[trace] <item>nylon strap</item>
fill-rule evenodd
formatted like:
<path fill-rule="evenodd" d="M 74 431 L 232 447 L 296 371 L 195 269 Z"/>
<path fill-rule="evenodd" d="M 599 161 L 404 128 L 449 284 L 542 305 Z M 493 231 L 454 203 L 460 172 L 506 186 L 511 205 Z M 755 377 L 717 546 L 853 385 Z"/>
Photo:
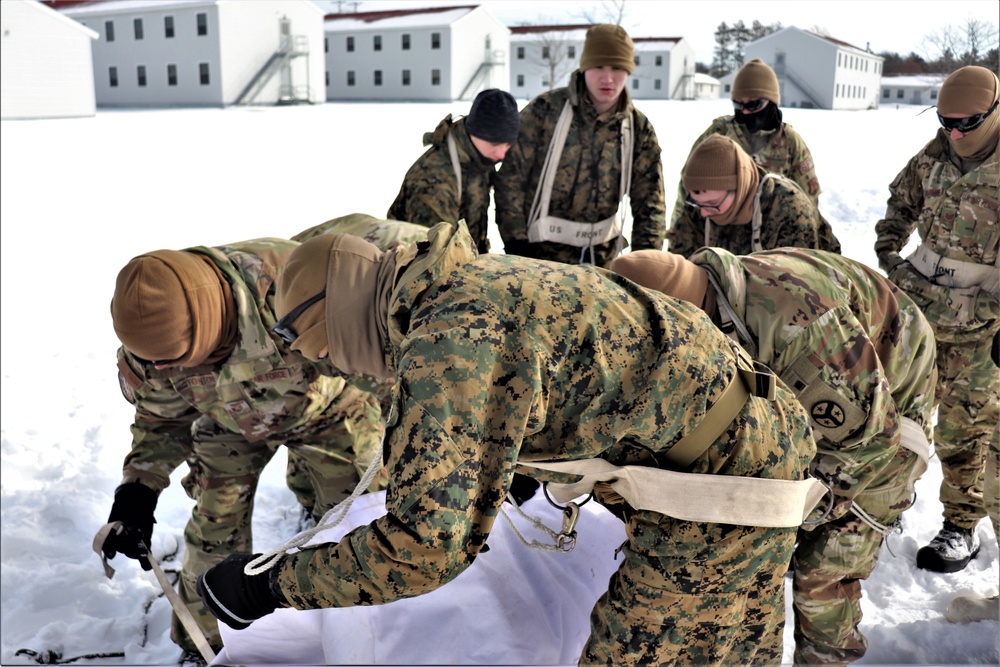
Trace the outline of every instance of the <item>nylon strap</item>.
<path fill-rule="evenodd" d="M 143 544 L 147 553 L 147 559 L 163 591 L 170 603 L 175 613 L 187 631 L 190 637 L 207 663 L 215 661 L 216 655 L 210 646 L 204 633 L 185 604 L 168 579 L 157 561 L 153 558 L 149 547 Z M 103 550 L 103 544 L 112 532 L 120 533 L 123 527 L 122 522 L 116 521 L 104 525 L 95 536 L 92 544 L 93 550 L 100 556 L 107 578 L 112 578 L 115 572 L 108 562 Z"/>
<path fill-rule="evenodd" d="M 799 526 L 827 493 L 827 489 L 819 480 L 812 478 L 797 481 L 678 472 L 643 466 L 617 466 L 603 459 L 594 458 L 574 461 L 548 462 L 517 462 L 522 466 L 556 472 L 580 475 L 583 479 L 571 484 L 548 483 L 548 489 L 554 500 L 564 503 L 591 492 L 595 484 L 602 482 L 607 484 L 635 509 L 657 512 L 684 521 L 782 528 Z"/>
<path fill-rule="evenodd" d="M 457 152 L 456 142 L 451 131 L 450 130 L 447 136 L 447 141 L 451 162 L 456 176 L 458 196 L 458 201 L 459 207 L 461 207 L 462 195 L 462 176 L 460 162 Z"/>

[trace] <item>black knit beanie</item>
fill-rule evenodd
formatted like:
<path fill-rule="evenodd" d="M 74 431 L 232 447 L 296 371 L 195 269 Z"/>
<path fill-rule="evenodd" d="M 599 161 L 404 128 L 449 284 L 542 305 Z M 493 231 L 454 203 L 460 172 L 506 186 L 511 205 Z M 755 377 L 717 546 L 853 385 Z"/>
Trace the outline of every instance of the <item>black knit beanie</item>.
<path fill-rule="evenodd" d="M 512 144 L 516 142 L 519 133 L 520 121 L 517 104 L 515 100 L 508 92 L 497 89 L 488 89 L 479 93 L 473 102 L 471 109 L 465 119 L 465 127 L 468 134 L 489 142 L 500 144 Z"/>

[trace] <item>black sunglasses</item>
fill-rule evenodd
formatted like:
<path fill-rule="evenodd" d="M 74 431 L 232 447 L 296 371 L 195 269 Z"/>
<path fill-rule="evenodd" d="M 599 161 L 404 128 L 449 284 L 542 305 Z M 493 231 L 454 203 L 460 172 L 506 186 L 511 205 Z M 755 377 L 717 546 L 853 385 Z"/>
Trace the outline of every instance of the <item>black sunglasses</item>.
<path fill-rule="evenodd" d="M 295 330 L 291 328 L 291 324 L 307 309 L 326 296 L 325 289 L 318 294 L 310 298 L 292 310 L 278 321 L 270 330 L 277 335 L 287 344 L 291 344 L 298 338 L 298 334 Z"/>
<path fill-rule="evenodd" d="M 746 102 L 733 101 L 733 106 L 735 111 L 739 112 L 743 111 L 754 112 L 758 111 L 764 107 L 767 102 L 767 98 L 760 98 L 758 99 L 750 100 Z"/>
<path fill-rule="evenodd" d="M 946 131 L 958 130 L 960 132 L 967 133 L 979 127 L 985 120 L 998 106 L 999 99 L 985 113 L 977 114 L 961 118 L 947 118 L 938 113 L 938 118 L 941 125 Z"/>

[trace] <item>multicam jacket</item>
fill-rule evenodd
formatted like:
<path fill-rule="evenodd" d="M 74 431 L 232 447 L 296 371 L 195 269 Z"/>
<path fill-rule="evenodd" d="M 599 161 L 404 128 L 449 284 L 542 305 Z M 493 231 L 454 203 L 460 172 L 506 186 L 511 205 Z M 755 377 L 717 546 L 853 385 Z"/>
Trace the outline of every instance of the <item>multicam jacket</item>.
<path fill-rule="evenodd" d="M 558 119 L 567 100 L 574 106 L 572 123 L 553 183 L 550 214 L 570 221 L 594 223 L 610 217 L 619 209 L 622 161 L 621 150 L 621 125 L 627 114 L 632 114 L 635 139 L 631 187 L 629 193 L 632 219 L 631 244 L 632 249 L 661 249 L 666 228 L 664 191 L 660 147 L 653 127 L 646 117 L 632 105 L 627 90 L 623 91 L 618 110 L 602 121 L 586 94 L 583 74 L 578 71 L 572 75 L 569 86 L 540 95 L 522 110 L 519 139 L 506 156 L 495 181 L 496 219 L 507 253 L 575 264 L 580 263 L 581 248 L 552 242 L 528 243 L 528 220 L 544 163 Z M 594 264 L 607 267 L 616 252 L 615 240 L 594 247 Z"/>
<path fill-rule="evenodd" d="M 781 247 L 813 248 L 839 253 L 841 247 L 829 224 L 813 203 L 796 184 L 781 178 L 765 178 L 766 171 L 758 166 L 759 182 L 759 209 L 762 217 L 761 244 L 765 250 Z M 669 251 L 689 258 L 699 248 L 704 246 L 721 247 L 739 256 L 755 252 L 752 243 L 752 229 L 750 224 L 718 225 L 701 216 L 697 209 L 686 205 L 682 202 L 683 211 L 676 216 L 667 234 Z M 706 243 L 705 225 L 709 226 L 709 238 Z"/>
<path fill-rule="evenodd" d="M 363 213 L 353 213 L 321 223 L 296 234 L 290 238 L 300 243 L 322 234 L 337 233 L 347 234 L 361 238 L 375 245 L 381 250 L 385 251 L 397 245 L 426 240 L 428 230 L 427 226 L 395 220 L 382 220 Z"/>
<path fill-rule="evenodd" d="M 408 169 L 398 194 L 387 214 L 388 219 L 410 222 L 430 227 L 442 221 L 457 222 L 460 218 L 465 220 L 481 254 L 489 251 L 488 218 L 492 180 L 496 172 L 495 166 L 483 158 L 472 142 L 465 128 L 464 117 L 454 121 L 449 113 L 438 125 L 433 132 L 424 134 L 424 144 L 431 147 Z M 458 183 L 447 140 L 449 133 L 454 137 L 461 173 L 461 202 L 458 195 Z"/>
<path fill-rule="evenodd" d="M 722 334 L 699 309 L 641 288 L 604 270 L 493 254 L 477 257 L 465 226 L 442 223 L 431 229 L 428 243 L 410 247 L 396 260 L 401 267 L 389 306 L 390 367 L 397 377 L 393 415 L 389 420 L 384 456 L 389 475 L 385 516 L 348 534 L 340 543 L 311 546 L 285 556 L 278 567 L 278 583 L 285 598 L 296 608 L 337 607 L 385 603 L 436 589 L 461 573 L 484 547 L 518 461 L 580 460 L 598 456 L 619 464 L 652 456 L 651 465 L 696 425 L 736 374 L 732 351 Z M 804 412 L 788 391 L 779 387 L 776 402 L 751 397 L 725 433 L 688 468 L 694 472 L 801 480 L 815 451 Z M 684 540 L 679 533 L 692 525 L 678 521 L 678 536 L 656 531 L 632 538 L 634 549 L 668 553 L 679 563 L 699 562 L 715 547 L 709 539 Z M 794 541 L 794 529 L 745 529 L 754 535 L 780 535 Z"/>
<path fill-rule="evenodd" d="M 796 183 L 812 200 L 818 208 L 818 198 L 821 191 L 816 174 L 812 156 L 804 140 L 789 124 L 783 123 L 775 130 L 750 133 L 745 126 L 735 121 L 735 115 L 717 117 L 707 130 L 703 132 L 693 144 L 690 153 L 707 137 L 717 134 L 732 138 L 751 156 L 756 164 L 768 172 L 782 175 Z M 678 193 L 671 219 L 672 224 L 684 213 L 686 193 L 683 187 L 683 174 L 678 186 Z"/>
<path fill-rule="evenodd" d="M 702 248 L 690 260 L 710 271 L 752 339 L 740 340 L 791 387 L 811 417 L 818 448 L 815 471 L 840 498 L 853 499 L 871 485 L 894 457 L 900 441 L 900 417 L 906 416 L 921 425 L 929 438 L 936 374 L 934 332 L 915 303 L 877 271 L 839 255 L 815 250 L 786 248 L 738 256 L 718 248 Z"/>
<path fill-rule="evenodd" d="M 875 248 L 880 266 L 922 309 L 934 328 L 938 341 L 959 343 L 993 336 L 1000 328 L 1000 294 L 981 288 L 959 289 L 949 287 L 946 279 L 923 275 L 901 260 L 899 254 L 916 228 L 920 240 L 934 252 L 946 258 L 977 265 L 996 266 L 1000 242 L 1000 159 L 996 150 L 977 167 L 963 174 L 956 164 L 957 158 L 944 131 L 940 128 L 937 134 L 904 168 L 892 182 L 885 217 L 877 223 Z"/>
<path fill-rule="evenodd" d="M 190 456 L 194 421 L 208 415 L 219 427 L 254 443 L 279 436 L 320 417 L 342 392 L 346 381 L 328 376 L 328 366 L 308 361 L 269 332 L 276 320 L 274 313 L 275 283 L 293 249 L 300 244 L 278 238 L 264 238 L 216 247 L 192 247 L 186 251 L 210 257 L 228 279 L 238 311 L 239 338 L 235 349 L 225 362 L 190 367 L 144 368 L 123 347 L 118 350 L 119 379 L 124 396 L 135 406 L 132 449 L 124 463 L 123 482 L 140 482 L 159 492 L 168 486 L 170 473 Z"/>

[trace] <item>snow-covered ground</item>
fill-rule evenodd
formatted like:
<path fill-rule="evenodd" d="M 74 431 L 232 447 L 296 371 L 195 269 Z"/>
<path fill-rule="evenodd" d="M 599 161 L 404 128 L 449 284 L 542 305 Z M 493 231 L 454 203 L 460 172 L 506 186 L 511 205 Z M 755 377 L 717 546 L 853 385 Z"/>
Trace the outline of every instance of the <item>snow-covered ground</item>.
<path fill-rule="evenodd" d="M 448 113 L 465 113 L 469 103 L 339 104 L 275 108 L 99 112 L 95 118 L 34 121 L 1 121 L 0 300 L 2 430 L 0 580 L 0 663 L 11 664 L 112 654 L 77 660 L 73 664 L 173 664 L 180 654 L 168 637 L 170 608 L 152 575 L 121 556 L 113 562 L 119 573 L 108 581 L 90 545 L 94 534 L 106 519 L 130 439 L 131 407 L 119 394 L 109 304 L 117 271 L 133 256 L 152 249 L 211 245 L 263 236 L 288 236 L 329 218 L 357 211 L 383 217 L 409 164 L 423 151 L 420 137 Z M 943 620 L 949 599 L 960 593 L 996 594 L 998 586 L 998 547 L 988 520 L 978 526 L 983 552 L 964 572 L 944 576 L 915 569 L 914 554 L 940 528 L 939 468 L 934 461 L 918 488 L 917 505 L 904 515 L 904 533 L 890 537 L 874 575 L 865 585 L 863 629 L 871 646 L 862 664 L 997 664 L 1000 660 L 998 623 L 952 625 Z M 785 118 L 803 135 L 812 150 L 823 192 L 819 204 L 842 242 L 845 255 L 876 267 L 873 226 L 884 212 L 888 183 L 936 131 L 934 110 L 892 105 L 877 111 L 855 112 L 785 109 Z M 693 102 L 642 102 L 638 106 L 650 117 L 661 140 L 669 208 L 690 145 L 713 118 L 730 110 L 725 100 Z M 294 534 L 297 504 L 283 482 L 284 453 L 280 451 L 263 475 L 254 522 L 257 551 L 274 547 Z M 178 567 L 184 525 L 192 504 L 179 485 L 183 465 L 159 501 L 153 551 L 167 569 Z M 400 657 L 400 661 L 421 662 L 420 654 Z M 786 662 L 790 657 L 790 635 L 786 633 Z M 494 249 L 503 247 L 494 229 Z"/>

